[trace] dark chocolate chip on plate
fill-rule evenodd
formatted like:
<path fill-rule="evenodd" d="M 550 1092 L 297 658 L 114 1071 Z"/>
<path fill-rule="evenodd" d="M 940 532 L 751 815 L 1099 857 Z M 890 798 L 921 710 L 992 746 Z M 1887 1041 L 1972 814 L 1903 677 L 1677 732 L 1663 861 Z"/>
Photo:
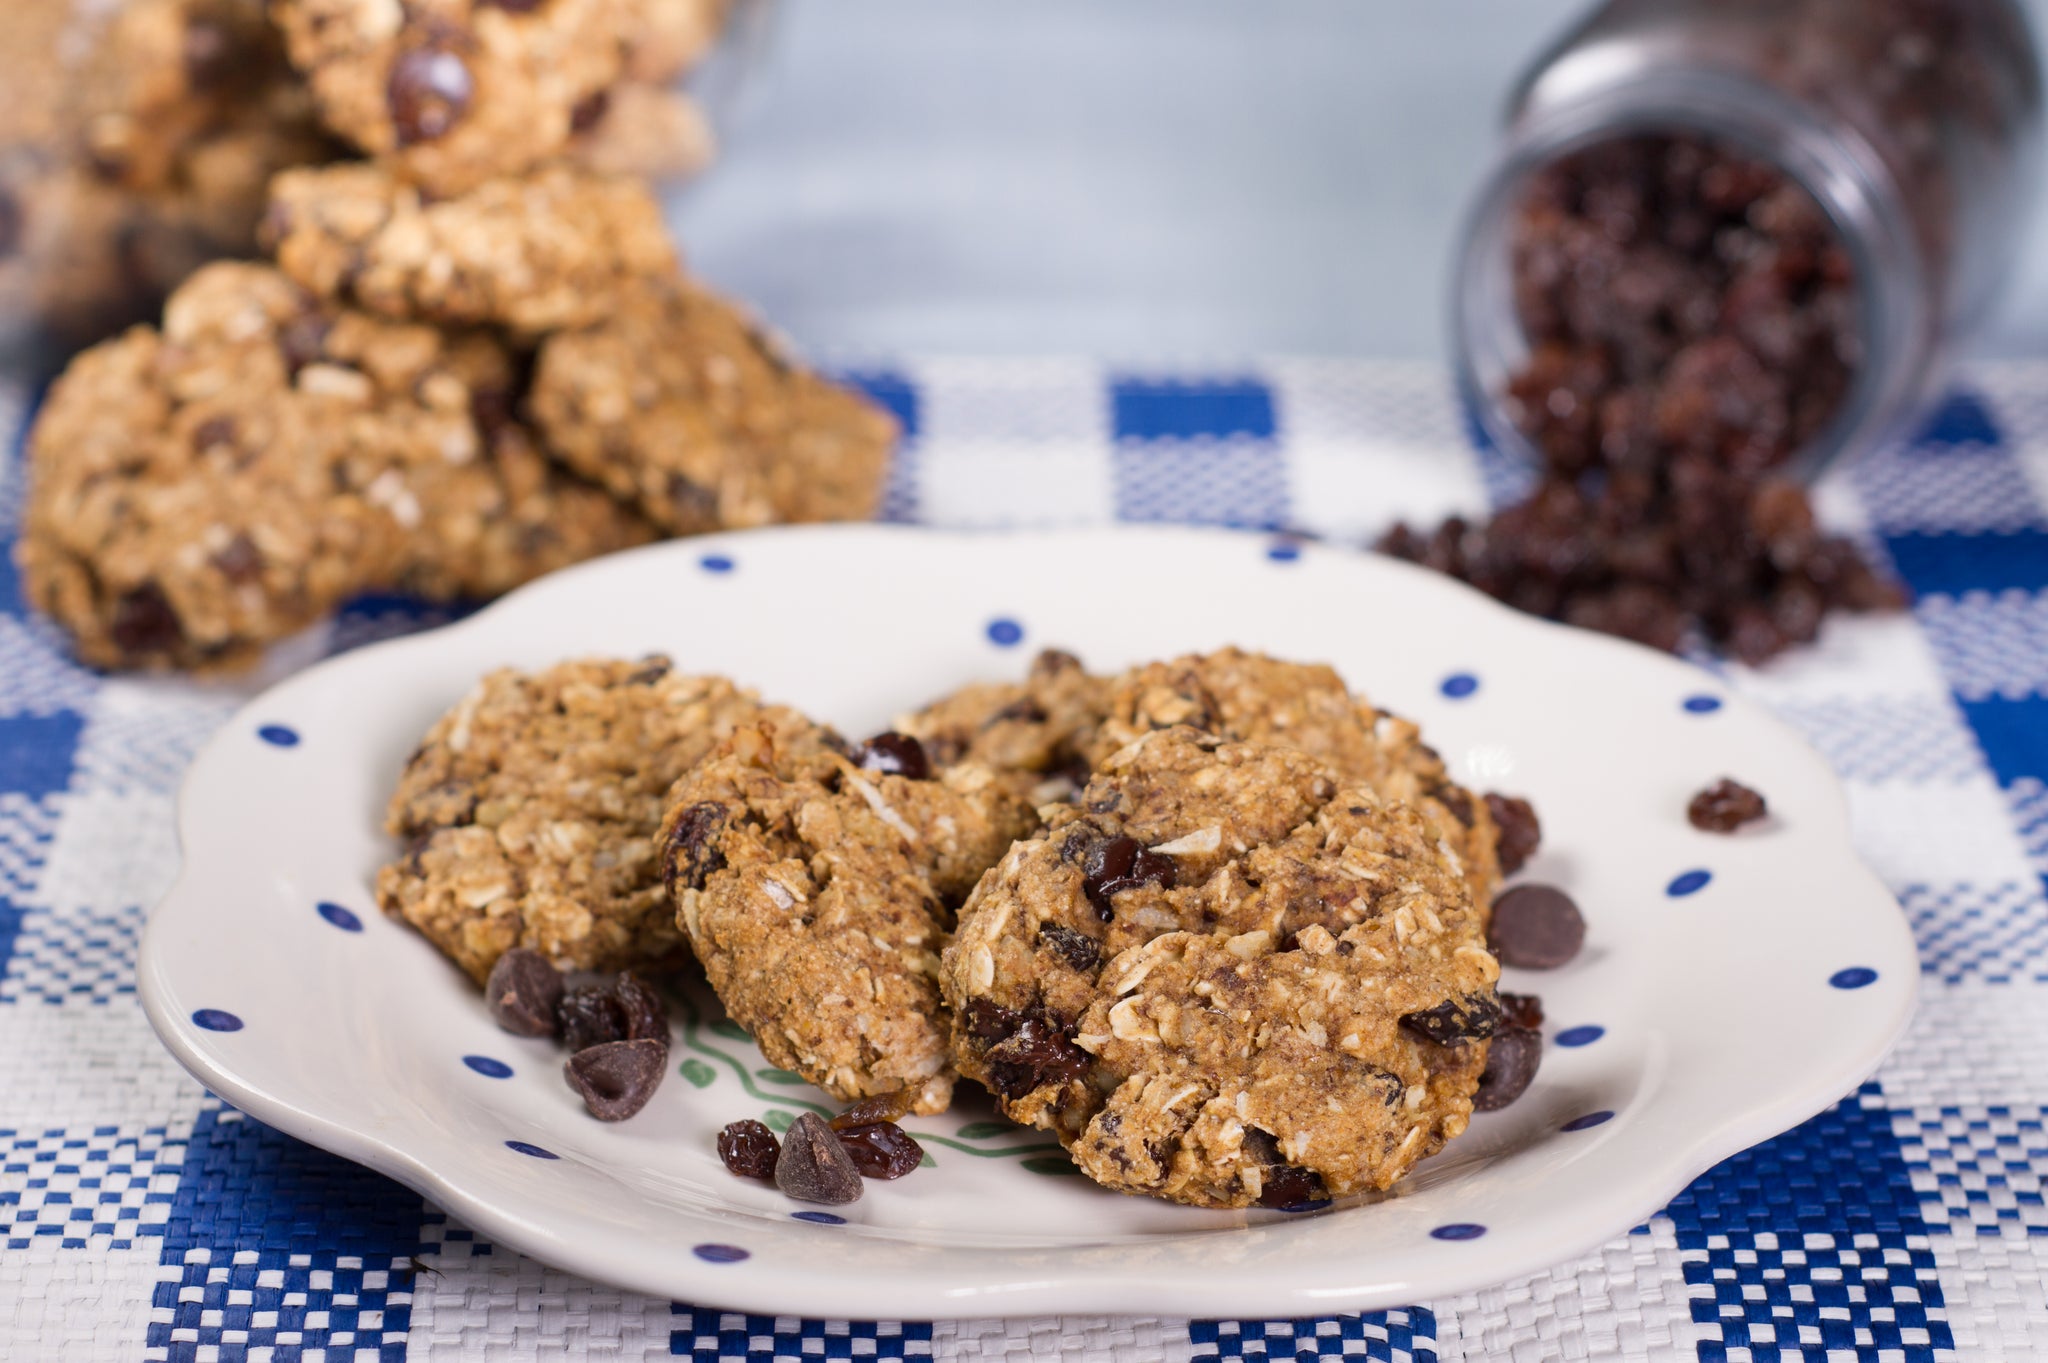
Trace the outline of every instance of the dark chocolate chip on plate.
<path fill-rule="evenodd" d="M 1574 901 L 1563 891 L 1548 885 L 1525 885 L 1512 888 L 1495 900 L 1488 930 L 1488 944 L 1503 964 L 1526 969 L 1552 969 L 1573 960 L 1585 944 L 1585 922 Z"/>
<path fill-rule="evenodd" d="M 1541 1061 L 1542 1041 L 1540 1032 L 1519 1026 L 1505 1026 L 1493 1037 L 1489 1047 L 1487 1062 L 1478 1082 L 1473 1101 L 1475 1111 L 1495 1111 L 1506 1107 L 1520 1097 L 1532 1082 Z"/>
<path fill-rule="evenodd" d="M 530 948 L 516 947 L 502 954 L 491 970 L 485 988 L 486 1001 L 494 1021 L 505 1031 L 527 1037 L 554 1036 L 558 1029 L 557 1011 L 565 990 L 559 971 L 540 953 Z"/>
<path fill-rule="evenodd" d="M 786 1132 L 774 1176 L 778 1188 L 794 1200 L 830 1205 L 849 1204 L 863 1196 L 861 1171 L 828 1123 L 814 1112 L 801 1114 Z"/>
<path fill-rule="evenodd" d="M 640 1039 L 608 1042 L 578 1051 L 565 1062 L 564 1073 L 570 1085 L 583 1099 L 591 1115 L 605 1121 L 620 1121 L 637 1114 L 646 1104 L 660 1084 L 667 1068 L 667 1046 L 664 1040 Z"/>
<path fill-rule="evenodd" d="M 721 1130 L 717 1138 L 717 1149 L 722 1161 L 730 1172 L 737 1176 L 768 1180 L 773 1178 L 779 1158 L 779 1144 L 772 1130 L 759 1120 L 745 1119 L 730 1123 Z"/>

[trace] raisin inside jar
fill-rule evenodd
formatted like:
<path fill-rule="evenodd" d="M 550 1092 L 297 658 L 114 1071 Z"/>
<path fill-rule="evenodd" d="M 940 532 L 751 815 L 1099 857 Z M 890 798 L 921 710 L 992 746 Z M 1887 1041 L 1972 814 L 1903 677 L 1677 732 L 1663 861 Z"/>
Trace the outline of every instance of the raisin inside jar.
<path fill-rule="evenodd" d="M 1855 266 L 1837 230 L 1809 192 L 1779 169 L 1697 135 L 1643 134 L 1611 139 L 1554 160 L 1530 177 L 1508 239 L 1513 306 L 1529 352 L 1500 395 L 1503 409 L 1541 461 L 1533 491 L 1486 522 L 1453 518 L 1427 533 L 1400 524 L 1380 542 L 1382 551 L 1444 571 L 1528 612 L 1674 651 L 1700 638 L 1751 664 L 1816 637 L 1827 613 L 1897 608 L 1904 600 L 1848 540 L 1821 534 L 1803 487 L 1786 475 L 1787 464 L 1840 413 L 1860 363 L 1860 305 Z"/>

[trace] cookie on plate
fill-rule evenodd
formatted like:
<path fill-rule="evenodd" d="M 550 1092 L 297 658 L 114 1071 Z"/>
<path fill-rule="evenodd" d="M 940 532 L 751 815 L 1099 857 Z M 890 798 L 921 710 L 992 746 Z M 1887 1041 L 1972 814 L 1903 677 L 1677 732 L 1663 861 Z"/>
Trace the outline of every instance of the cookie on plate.
<path fill-rule="evenodd" d="M 379 906 L 417 929 L 480 983 L 503 952 L 519 945 L 539 951 L 562 969 L 660 968 L 685 954 L 653 845 L 670 786 L 739 729 L 768 725 L 792 753 L 830 752 L 839 739 L 785 707 L 771 706 L 721 677 L 685 675 L 663 656 L 638 660 L 585 659 L 530 673 L 507 669 L 491 673 L 436 723 L 408 761 L 387 813 L 387 829 L 408 845 L 376 878 Z"/>
<path fill-rule="evenodd" d="M 285 273 L 313 292 L 394 320 L 426 321 L 446 326 L 500 325 L 529 335 L 592 324 L 615 313 L 628 298 L 678 269 L 658 204 L 643 184 L 557 165 L 520 177 L 489 181 L 456 197 L 431 198 L 381 164 L 352 163 L 290 172 L 276 178 L 263 225 L 264 243 Z"/>
<path fill-rule="evenodd" d="M 960 1072 L 987 1085 L 1009 1117 L 1053 1131 L 1090 1177 L 1110 1188 L 1204 1206 L 1283 1205 L 1388 1185 L 1465 1128 L 1498 1013 L 1497 964 L 1485 947 L 1468 885 L 1430 821 L 1296 748 L 1226 741 L 1188 727 L 1150 732 L 1107 759 L 1076 803 L 1050 812 L 1044 832 L 1017 844 L 974 890 L 943 958 L 941 986 L 955 1017 L 953 1056 Z"/>
<path fill-rule="evenodd" d="M 650 286 L 626 301 L 615 316 L 593 327 L 551 335 L 540 352 L 530 407 L 551 453 L 675 535 L 783 523 L 865 519 L 875 511 L 897 429 L 894 419 L 866 398 L 802 369 L 781 354 L 735 306 L 684 280 Z"/>
<path fill-rule="evenodd" d="M 1494 823 L 1486 802 L 1450 779 L 1440 755 L 1423 741 L 1414 723 L 1380 710 L 1349 691 L 1341 677 L 1328 666 L 1290 662 L 1234 648 L 1137 667 L 1115 681 L 1087 755 L 1100 764 L 1124 746 L 1155 730 L 1185 724 L 1227 739 L 1294 746 L 1329 764 L 1344 781 L 1366 783 L 1384 799 L 1414 806 L 1438 830 L 1471 884 L 1474 900 L 1483 914 L 1501 877 Z"/>
<path fill-rule="evenodd" d="M 742 731 L 723 754 L 690 773 L 672 792 L 659 843 L 676 918 L 731 1017 L 750 1031 L 766 1058 L 845 1100 L 908 1092 L 913 1110 L 928 1114 L 946 1110 L 954 1079 L 937 981 L 938 955 L 958 901 L 1036 818 L 1032 810 L 978 763 L 932 769 L 922 759 L 873 761 L 871 748 L 850 757 L 793 750 L 779 739 Z"/>
<path fill-rule="evenodd" d="M 265 645 L 312 624 L 355 593 L 401 586 L 465 596 L 498 591 L 569 561 L 650 539 L 652 527 L 601 492 L 544 466 L 504 414 L 516 400 L 516 364 L 501 343 L 481 333 L 450 336 L 429 327 L 396 325 L 325 305 L 268 266 L 220 263 L 199 271 L 168 301 L 161 330 L 142 327 L 79 356 L 50 392 L 29 439 L 30 493 L 17 553 L 27 597 L 68 629 L 82 658 L 104 667 L 229 670 L 253 663 Z"/>

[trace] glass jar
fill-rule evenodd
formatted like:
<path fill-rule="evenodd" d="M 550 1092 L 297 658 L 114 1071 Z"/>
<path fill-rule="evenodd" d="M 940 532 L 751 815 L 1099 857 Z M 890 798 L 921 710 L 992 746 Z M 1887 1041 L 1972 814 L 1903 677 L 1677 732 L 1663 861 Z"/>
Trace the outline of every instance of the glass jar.
<path fill-rule="evenodd" d="M 1607 0 L 1535 63 L 1510 100 L 1504 149 L 1468 219 L 1453 288 L 1453 340 L 1463 394 L 1487 435 L 1502 448 L 1537 460 L 1546 454 L 1526 401 L 1510 393 L 1532 364 L 1531 309 L 1517 272 L 1528 268 L 1526 207 L 1557 167 L 1624 140 L 1754 158 L 1811 196 L 1840 248 L 1842 391 L 1824 415 L 1794 428 L 1770 462 L 1807 477 L 1838 456 L 1880 442 L 1916 410 L 1951 343 L 1983 316 L 2011 259 L 2038 172 L 2042 73 L 2027 20 L 2014 0 Z M 1705 299 L 1677 328 L 1725 326 L 1731 299 Z M 1580 284 L 1597 297 L 1600 269 L 1566 258 L 1566 269 L 1593 270 Z M 1622 212 L 1616 236 L 1640 229 Z M 1552 393 L 1549 402 L 1569 409 L 1571 393 Z"/>

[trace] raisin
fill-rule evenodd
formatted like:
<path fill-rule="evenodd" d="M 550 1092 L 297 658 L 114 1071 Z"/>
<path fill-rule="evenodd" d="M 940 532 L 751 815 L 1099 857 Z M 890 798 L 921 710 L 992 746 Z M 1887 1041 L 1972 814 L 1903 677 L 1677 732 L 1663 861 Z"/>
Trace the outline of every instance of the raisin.
<path fill-rule="evenodd" d="M 770 1128 L 758 1120 L 746 1119 L 730 1123 L 721 1130 L 717 1138 L 717 1150 L 722 1161 L 730 1172 L 737 1176 L 768 1180 L 774 1177 L 779 1155 L 779 1143 Z"/>
<path fill-rule="evenodd" d="M 1688 806 L 1688 820 L 1695 827 L 1705 831 L 1729 833 L 1744 825 L 1765 817 L 1768 809 L 1765 800 L 1759 793 L 1732 780 L 1724 778 L 1693 797 Z"/>
<path fill-rule="evenodd" d="M 1490 1037 L 1495 1033 L 1500 1017 L 1500 1007 L 1490 996 L 1470 995 L 1446 1000 L 1428 1009 L 1412 1012 L 1401 1017 L 1401 1025 L 1432 1042 L 1446 1046 Z"/>
<path fill-rule="evenodd" d="M 402 54 L 393 62 L 386 95 L 398 147 L 437 140 L 448 133 L 467 114 L 475 92 L 474 77 L 460 55 L 445 48 L 420 46 Z"/>
<path fill-rule="evenodd" d="M 1320 1175 L 1297 1166 L 1282 1164 L 1266 1170 L 1258 1202 L 1262 1206 L 1275 1209 L 1288 1209 L 1324 1200 L 1327 1196 L 1326 1187 Z"/>
<path fill-rule="evenodd" d="M 1127 836 L 1118 836 L 1098 843 L 1089 850 L 1084 867 L 1084 890 L 1101 920 L 1107 922 L 1115 918 L 1111 900 L 1118 893 L 1150 882 L 1165 890 L 1175 888 L 1178 868 L 1170 857 L 1150 851 L 1135 839 Z"/>
<path fill-rule="evenodd" d="M 886 1122 L 894 1122 L 909 1112 L 914 1102 L 914 1090 L 900 1089 L 884 1094 L 874 1095 L 858 1100 L 828 1122 L 833 1129 L 843 1131 L 856 1127 Z"/>
<path fill-rule="evenodd" d="M 486 1003 L 494 1020 L 504 1031 L 527 1037 L 554 1036 L 559 1028 L 557 1009 L 564 996 L 564 985 L 560 974 L 541 952 L 517 946 L 501 955 L 490 972 L 485 988 Z"/>
<path fill-rule="evenodd" d="M 610 987 L 587 987 L 566 991 L 557 1006 L 558 1031 L 570 1052 L 578 1052 L 607 1042 L 627 1040 L 629 1036 L 629 1022 L 625 1010 Z"/>
<path fill-rule="evenodd" d="M 1090 1056 L 1072 1043 L 1067 1032 L 1041 1010 L 1036 1009 L 1022 1016 L 1010 1034 L 986 1049 L 990 1084 L 1001 1097 L 1014 1100 L 1043 1086 L 1064 1084 L 1084 1077 L 1092 1061 Z"/>
<path fill-rule="evenodd" d="M 863 771 L 899 775 L 910 780 L 924 780 L 930 777 L 931 767 L 922 744 L 915 738 L 891 731 L 876 735 L 859 749 L 858 765 Z"/>
<path fill-rule="evenodd" d="M 610 109 L 611 98 L 609 90 L 599 90 L 578 103 L 572 108 L 570 116 L 570 128 L 572 135 L 580 135 L 588 132 L 602 123 Z"/>
<path fill-rule="evenodd" d="M 1047 921 L 1038 930 L 1038 943 L 1056 953 L 1075 971 L 1086 972 L 1093 970 L 1099 961 L 1100 949 L 1098 943 L 1078 931 Z"/>
<path fill-rule="evenodd" d="M 726 815 L 724 807 L 714 802 L 700 802 L 689 807 L 677 815 L 668 832 L 663 851 L 664 880 L 672 892 L 680 887 L 701 890 L 710 876 L 725 867 L 725 857 L 714 841 L 725 825 Z"/>
<path fill-rule="evenodd" d="M 1512 993 L 1503 991 L 1497 994 L 1504 1024 L 1539 1031 L 1545 1019 L 1540 996 Z"/>
<path fill-rule="evenodd" d="M 1541 839 L 1540 823 L 1532 806 L 1526 799 L 1489 792 L 1484 799 L 1498 830 L 1498 857 L 1502 875 L 1512 875 L 1521 869 L 1539 848 Z"/>
<path fill-rule="evenodd" d="M 921 1165 L 925 1154 L 918 1142 L 893 1121 L 881 1121 L 856 1126 L 836 1128 L 838 1138 L 864 1177 L 885 1180 L 901 1178 Z"/>
<path fill-rule="evenodd" d="M 613 994 L 624 1018 L 627 1040 L 658 1040 L 666 1051 L 670 1040 L 666 1006 L 658 992 L 638 976 L 630 972 L 623 972 L 613 986 Z"/>

